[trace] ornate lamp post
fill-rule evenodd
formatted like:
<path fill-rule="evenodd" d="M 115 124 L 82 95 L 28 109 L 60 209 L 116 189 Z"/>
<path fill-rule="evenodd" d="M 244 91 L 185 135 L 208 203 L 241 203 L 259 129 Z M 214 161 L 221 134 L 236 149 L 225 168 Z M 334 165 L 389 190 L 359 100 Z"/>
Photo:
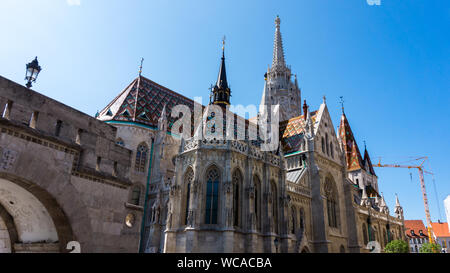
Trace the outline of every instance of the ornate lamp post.
<path fill-rule="evenodd" d="M 26 74 L 25 79 L 27 82 L 26 86 L 29 88 L 33 87 L 32 86 L 32 82 L 35 82 L 41 70 L 42 70 L 38 63 L 37 56 L 34 60 L 26 65 Z"/>

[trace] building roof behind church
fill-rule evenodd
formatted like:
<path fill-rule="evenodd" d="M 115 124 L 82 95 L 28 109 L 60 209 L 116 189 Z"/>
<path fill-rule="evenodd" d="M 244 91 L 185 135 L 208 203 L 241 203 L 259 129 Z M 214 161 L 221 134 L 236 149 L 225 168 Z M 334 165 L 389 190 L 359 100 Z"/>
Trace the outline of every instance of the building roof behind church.
<path fill-rule="evenodd" d="M 342 142 L 343 148 L 346 158 L 347 169 L 350 171 L 361 170 L 359 169 L 364 169 L 364 166 L 360 151 L 356 142 L 348 121 L 346 117 L 345 113 L 343 113 L 341 118 L 341 122 L 339 128 L 339 135 Z"/>
<path fill-rule="evenodd" d="M 405 220 L 405 232 L 407 237 L 412 238 L 428 238 L 427 234 L 427 230 L 422 220 Z M 421 230 L 423 235 L 420 234 L 420 232 Z M 411 233 L 412 230 L 415 233 Z"/>
<path fill-rule="evenodd" d="M 433 232 L 436 237 L 450 237 L 450 232 L 449 228 L 448 223 L 437 222 L 433 222 L 431 223 Z"/>

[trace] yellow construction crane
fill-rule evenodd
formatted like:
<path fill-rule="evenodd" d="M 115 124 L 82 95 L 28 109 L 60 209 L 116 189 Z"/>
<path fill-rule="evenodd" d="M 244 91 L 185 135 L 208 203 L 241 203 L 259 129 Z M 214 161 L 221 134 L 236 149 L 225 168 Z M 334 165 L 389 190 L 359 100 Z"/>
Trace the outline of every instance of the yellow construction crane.
<path fill-rule="evenodd" d="M 421 157 L 414 160 L 421 160 L 421 163 L 418 165 L 409 165 L 387 164 L 381 164 L 381 159 L 380 159 L 378 164 L 373 167 L 384 167 L 397 168 L 418 169 L 423 199 L 426 217 L 428 234 L 429 239 L 431 243 L 435 243 L 432 234 L 432 230 L 431 219 L 426 191 L 424 179 L 424 173 L 431 174 L 433 175 L 433 173 L 424 170 L 423 165 L 428 158 L 429 157 Z"/>

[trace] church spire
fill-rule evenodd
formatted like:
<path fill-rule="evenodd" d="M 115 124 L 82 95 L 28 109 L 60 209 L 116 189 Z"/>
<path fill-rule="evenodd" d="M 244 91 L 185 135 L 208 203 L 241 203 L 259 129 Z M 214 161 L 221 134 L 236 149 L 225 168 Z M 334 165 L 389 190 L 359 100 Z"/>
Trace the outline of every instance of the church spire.
<path fill-rule="evenodd" d="M 230 100 L 231 92 L 229 87 L 228 86 L 226 74 L 225 59 L 224 51 L 225 41 L 225 36 L 222 41 L 222 53 L 221 64 L 218 77 L 216 84 L 212 89 L 213 101 L 212 103 L 218 105 L 224 106 L 230 104 Z"/>
<path fill-rule="evenodd" d="M 273 60 L 272 66 L 275 67 L 279 66 L 281 67 L 285 67 L 285 63 L 283 46 L 281 33 L 280 28 L 280 23 L 281 21 L 278 15 L 275 21 L 276 28 L 275 33 L 274 43 Z"/>

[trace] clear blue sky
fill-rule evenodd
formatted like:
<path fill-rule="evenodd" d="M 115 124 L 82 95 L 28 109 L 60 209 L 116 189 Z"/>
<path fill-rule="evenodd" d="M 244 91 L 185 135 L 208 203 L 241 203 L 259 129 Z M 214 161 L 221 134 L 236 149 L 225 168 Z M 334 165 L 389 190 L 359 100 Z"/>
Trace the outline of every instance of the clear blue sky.
<path fill-rule="evenodd" d="M 259 103 L 264 82 L 263 76 L 271 60 L 275 17 L 280 16 L 286 59 L 298 75 L 303 97 L 316 110 L 326 94 L 329 109 L 337 127 L 340 115 L 339 97 L 344 95 L 346 112 L 361 150 L 365 139 L 374 164 L 381 155 L 385 163 L 405 162 L 411 157 L 430 156 L 425 166 L 435 173 L 442 218 L 445 217 L 442 201 L 450 192 L 449 136 L 450 80 L 450 2 L 430 0 L 381 0 L 381 6 L 369 6 L 365 0 L 226 1 L 146 0 L 80 0 L 80 5 L 69 5 L 66 0 L 0 0 L 0 75 L 23 84 L 25 65 L 37 55 L 43 70 L 33 89 L 91 115 L 101 109 L 136 77 L 141 56 L 145 58 L 143 75 L 188 97 L 200 96 L 209 97 L 208 88 L 216 79 L 219 67 L 220 43 L 223 34 L 227 37 L 226 53 L 228 78 L 233 93 L 232 102 L 245 105 Z M 380 188 L 393 212 L 396 192 L 405 210 L 407 219 L 425 219 L 417 172 L 412 170 L 412 183 L 407 169 L 377 169 Z M 438 219 L 437 203 L 431 177 L 425 176 L 433 222 Z"/>

